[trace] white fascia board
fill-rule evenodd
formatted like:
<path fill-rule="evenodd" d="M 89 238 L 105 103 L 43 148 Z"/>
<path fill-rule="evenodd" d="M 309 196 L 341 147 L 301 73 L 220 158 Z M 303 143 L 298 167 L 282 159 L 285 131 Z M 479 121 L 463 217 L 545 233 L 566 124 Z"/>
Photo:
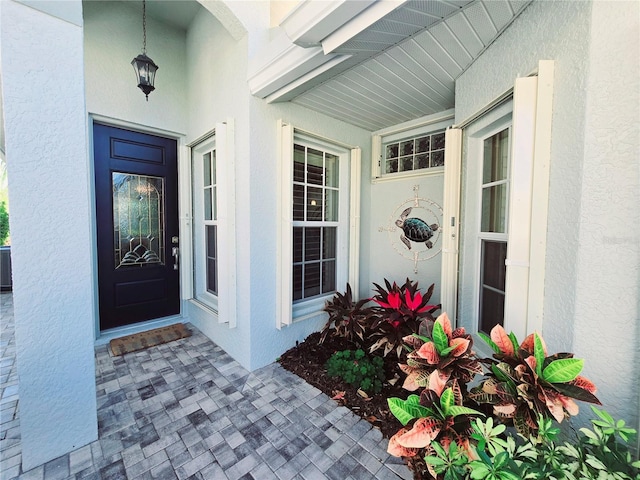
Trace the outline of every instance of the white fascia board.
<path fill-rule="evenodd" d="M 329 1 L 306 0 L 295 8 L 279 23 L 293 43 L 304 47 L 317 46 L 326 37 L 358 15 L 364 10 L 375 4 L 376 0 L 351 0 Z"/>
<path fill-rule="evenodd" d="M 302 77 L 324 65 L 337 57 L 349 57 L 335 54 L 325 55 L 321 47 L 304 48 L 291 43 L 285 50 L 279 52 L 264 66 L 249 76 L 248 81 L 251 94 L 260 98 L 264 98 Z"/>
<path fill-rule="evenodd" d="M 385 0 L 377 2 L 365 11 L 341 26 L 322 39 L 322 46 L 325 54 L 331 53 L 384 17 L 408 1 L 406 0 Z"/>
<path fill-rule="evenodd" d="M 352 55 L 336 55 L 330 60 L 320 66 L 278 89 L 266 97 L 267 103 L 274 103 L 290 101 L 307 89 L 307 85 L 314 81 L 313 79 L 322 75 L 344 61 L 349 59 Z M 319 78 L 314 83 L 320 83 L 323 79 Z"/>

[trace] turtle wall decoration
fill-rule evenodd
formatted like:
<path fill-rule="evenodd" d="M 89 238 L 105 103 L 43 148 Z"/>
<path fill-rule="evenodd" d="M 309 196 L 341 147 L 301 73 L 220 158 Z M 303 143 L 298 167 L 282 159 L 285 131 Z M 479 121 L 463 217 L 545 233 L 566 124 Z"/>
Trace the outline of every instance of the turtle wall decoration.
<path fill-rule="evenodd" d="M 395 224 L 402 229 L 402 233 L 400 237 L 401 241 L 411 250 L 411 242 L 424 243 L 428 249 L 434 248 L 431 239 L 436 231 L 440 228 L 436 223 L 429 225 L 422 219 L 415 217 L 408 218 L 413 208 L 414 207 L 408 207 L 401 213 L 400 218 L 396 220 Z"/>
<path fill-rule="evenodd" d="M 390 216 L 387 224 L 379 226 L 378 231 L 387 233 L 390 242 L 394 250 L 403 257 L 413 262 L 414 273 L 418 273 L 418 263 L 429 260 L 437 256 L 441 251 L 442 245 L 440 239 L 442 233 L 442 207 L 433 200 L 419 195 L 420 185 L 413 185 L 414 196 L 401 202 Z"/>

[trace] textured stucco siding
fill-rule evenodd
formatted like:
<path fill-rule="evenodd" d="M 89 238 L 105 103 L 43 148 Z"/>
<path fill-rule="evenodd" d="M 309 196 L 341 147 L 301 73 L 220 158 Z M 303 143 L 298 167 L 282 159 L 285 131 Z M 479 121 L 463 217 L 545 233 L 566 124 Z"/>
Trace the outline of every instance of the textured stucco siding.
<path fill-rule="evenodd" d="M 607 410 L 638 426 L 638 233 L 638 45 L 638 4 L 634 2 L 567 2 L 534 1 L 503 34 L 456 82 L 456 121 L 461 122 L 513 85 L 516 77 L 529 75 L 541 59 L 555 60 L 555 68 L 552 131 L 543 334 L 550 351 L 572 351 L 586 362 L 584 373 L 600 387 L 598 394 Z M 583 403 L 583 412 L 590 413 Z"/>
<path fill-rule="evenodd" d="M 276 326 L 277 291 L 276 287 L 278 218 L 277 213 L 279 162 L 277 154 L 277 120 L 282 119 L 297 127 L 345 144 L 362 147 L 364 163 L 370 158 L 370 136 L 366 131 L 292 104 L 269 104 L 250 95 L 246 79 L 248 62 L 252 49 L 263 37 L 269 23 L 269 12 L 264 2 L 246 2 L 253 6 L 251 13 L 245 10 L 237 12 L 243 24 L 251 26 L 249 35 L 238 39 L 233 38 L 215 17 L 204 11 L 194 20 L 187 33 L 188 83 L 188 143 L 214 128 L 216 123 L 232 118 L 235 125 L 236 224 L 237 310 L 237 326 L 233 329 L 202 313 L 198 307 L 189 306 L 191 320 L 246 368 L 255 369 L 273 362 L 283 352 L 322 326 L 322 322 L 305 320 L 279 330 Z"/>
<path fill-rule="evenodd" d="M 94 297 L 91 249 L 91 202 L 83 76 L 82 27 L 78 25 L 12 1 L 3 1 L 1 32 L 4 107 L 6 135 L 6 154 L 10 183 L 13 287 L 17 360 L 20 402 L 20 424 L 23 469 L 27 470 L 97 439 L 94 352 Z M 80 17 L 81 5 L 79 1 L 65 3 L 66 10 Z"/>
<path fill-rule="evenodd" d="M 206 313 L 199 307 L 190 303 L 188 311 L 190 320 L 234 358 L 245 367 L 249 367 L 250 344 L 249 340 L 251 316 L 247 300 L 251 295 L 248 288 L 251 269 L 249 254 L 250 225 L 240 214 L 248 208 L 246 180 L 249 171 L 249 147 L 246 140 L 250 130 L 246 76 L 247 36 L 236 41 L 212 14 L 203 10 L 192 22 L 186 38 L 187 52 L 187 81 L 188 133 L 186 142 L 189 143 L 215 128 L 216 124 L 231 118 L 235 126 L 236 206 L 236 292 L 236 327 L 232 329 L 225 323 L 218 323 L 218 318 Z M 194 178 L 192 184 L 201 184 L 202 179 Z M 183 158 L 183 162 L 191 162 L 190 158 Z"/>
<path fill-rule="evenodd" d="M 605 408 L 639 428 L 640 330 L 640 51 L 640 2 L 595 2 L 593 6 L 589 45 L 589 75 L 586 82 L 586 118 L 584 134 L 584 158 L 582 170 L 578 243 L 576 263 L 574 350 L 586 359 L 585 375 L 594 380 L 599 388 L 599 396 Z"/>
<path fill-rule="evenodd" d="M 159 66 L 155 82 L 156 90 L 149 94 L 149 101 L 137 86 L 135 73 L 130 61 L 142 52 L 142 24 L 141 11 L 125 2 L 99 1 L 83 2 L 85 51 L 84 56 L 87 112 L 126 121 L 145 129 L 151 127 L 184 134 L 187 126 L 186 63 L 186 48 L 185 33 L 151 18 L 147 18 L 147 54 Z"/>
<path fill-rule="evenodd" d="M 278 223 L 276 206 L 279 193 L 276 188 L 279 171 L 277 153 L 277 120 L 281 119 L 301 129 L 350 146 L 362 148 L 362 165 L 371 161 L 370 132 L 293 104 L 268 104 L 263 100 L 251 98 L 251 135 L 249 139 L 251 147 L 251 173 L 250 182 L 251 208 L 247 213 L 251 226 L 251 344 L 251 369 L 258 368 L 274 361 L 277 356 L 322 327 L 325 321 L 302 320 L 280 330 L 276 330 L 276 271 L 277 229 Z M 361 195 L 361 203 L 363 211 L 368 208 L 367 197 Z M 362 177 L 366 184 L 368 178 L 363 167 Z M 361 243 L 368 243 L 368 238 L 365 234 L 361 239 Z"/>

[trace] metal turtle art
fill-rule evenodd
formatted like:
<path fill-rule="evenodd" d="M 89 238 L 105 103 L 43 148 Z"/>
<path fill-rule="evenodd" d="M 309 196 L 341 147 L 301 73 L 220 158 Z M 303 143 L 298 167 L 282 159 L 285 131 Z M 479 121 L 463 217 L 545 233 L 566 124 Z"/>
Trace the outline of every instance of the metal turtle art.
<path fill-rule="evenodd" d="M 395 222 L 398 227 L 402 228 L 403 232 L 400 238 L 410 251 L 411 249 L 411 241 L 418 243 L 425 243 L 426 247 L 430 249 L 434 246 L 430 239 L 436 230 L 440 227 L 436 224 L 429 225 L 420 218 L 407 218 L 413 207 L 409 207 L 402 212 L 399 219 Z"/>

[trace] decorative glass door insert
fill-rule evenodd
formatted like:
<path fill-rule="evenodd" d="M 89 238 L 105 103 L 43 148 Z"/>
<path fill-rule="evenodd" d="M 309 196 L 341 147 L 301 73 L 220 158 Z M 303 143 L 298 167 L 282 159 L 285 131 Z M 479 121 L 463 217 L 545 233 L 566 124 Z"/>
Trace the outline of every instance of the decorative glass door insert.
<path fill-rule="evenodd" d="M 164 179 L 159 177 L 112 172 L 115 263 L 115 269 L 129 266 L 164 265 L 164 247 L 163 243 L 164 223 L 163 201 L 164 197 Z"/>

